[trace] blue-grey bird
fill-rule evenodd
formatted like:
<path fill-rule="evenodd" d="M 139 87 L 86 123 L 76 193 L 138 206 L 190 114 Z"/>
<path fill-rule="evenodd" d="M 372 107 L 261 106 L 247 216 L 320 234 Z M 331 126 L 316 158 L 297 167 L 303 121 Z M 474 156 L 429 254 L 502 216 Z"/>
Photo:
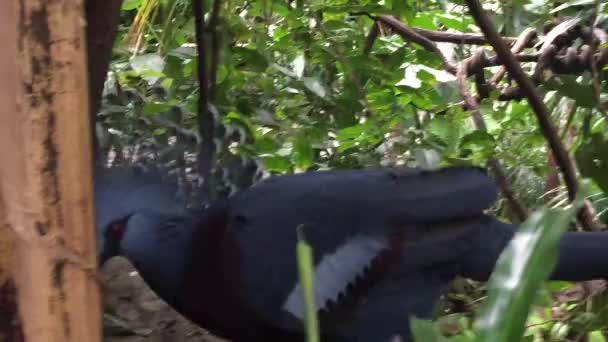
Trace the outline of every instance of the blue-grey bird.
<path fill-rule="evenodd" d="M 172 183 L 164 180 L 161 173 L 125 168 L 100 172 L 95 184 L 99 264 L 118 254 L 128 258 L 153 291 L 184 316 L 216 335 L 238 342 L 304 341 L 304 301 L 298 278 L 296 247 L 299 232 L 313 248 L 315 297 L 323 341 L 386 342 L 398 334 L 405 341 L 411 340 L 408 317 L 429 318 L 440 296 L 456 275 L 482 281 L 488 279 L 500 254 L 512 237 L 518 226 L 504 223 L 485 213 L 498 196 L 495 184 L 482 169 L 471 167 L 451 167 L 433 171 L 413 169 L 342 170 L 308 172 L 302 174 L 271 177 L 230 197 L 218 200 L 203 210 L 190 211 Z M 550 279 L 573 281 L 595 279 L 608 276 L 608 234 L 594 232 L 570 232 L 563 236 L 559 249 L 559 259 Z"/>

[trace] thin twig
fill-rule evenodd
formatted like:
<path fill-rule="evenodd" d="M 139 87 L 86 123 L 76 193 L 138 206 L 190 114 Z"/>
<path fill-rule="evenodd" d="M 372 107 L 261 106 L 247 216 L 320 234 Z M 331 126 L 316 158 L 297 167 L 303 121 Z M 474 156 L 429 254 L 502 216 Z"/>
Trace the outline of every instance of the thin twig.
<path fill-rule="evenodd" d="M 486 45 L 488 43 L 484 35 L 480 34 L 470 33 L 450 32 L 430 30 L 418 28 L 412 28 L 416 33 L 432 41 L 438 42 L 473 45 Z M 350 15 L 364 15 L 374 20 L 380 19 L 367 12 L 354 12 Z M 507 43 L 512 44 L 514 43 L 519 39 L 516 37 L 502 37 Z M 532 40 L 530 44 L 534 43 Z"/>
<path fill-rule="evenodd" d="M 441 42 L 458 44 L 477 45 L 484 45 L 488 44 L 488 43 L 484 35 L 480 34 L 468 33 L 456 33 L 440 31 L 436 31 L 417 28 L 413 28 L 414 31 L 432 41 L 437 42 Z M 507 43 L 512 44 L 519 40 L 515 37 L 502 37 Z M 532 45 L 532 40 L 527 43 Z"/>
<path fill-rule="evenodd" d="M 379 34 L 380 31 L 378 22 L 374 22 L 366 38 L 365 47 L 364 45 L 363 53 L 364 55 L 368 55 L 371 51 L 374 43 Z"/>
<path fill-rule="evenodd" d="M 478 101 L 475 97 L 471 95 L 468 89 L 466 80 L 469 68 L 468 64 L 475 60 L 480 60 L 484 50 L 478 49 L 472 58 L 464 60 L 459 66 L 457 74 L 457 81 L 461 95 L 463 96 L 467 109 L 471 112 L 476 128 L 483 131 L 487 131 L 487 127 L 479 109 Z M 527 217 L 527 209 L 517 199 L 510 185 L 503 168 L 499 161 L 494 158 L 490 158 L 487 163 L 494 175 L 497 183 L 502 192 L 517 218 L 522 223 Z"/>
<path fill-rule="evenodd" d="M 558 322 L 558 320 L 552 319 L 538 323 L 530 324 L 526 326 L 526 329 L 528 329 L 544 325 L 553 323 Z"/>

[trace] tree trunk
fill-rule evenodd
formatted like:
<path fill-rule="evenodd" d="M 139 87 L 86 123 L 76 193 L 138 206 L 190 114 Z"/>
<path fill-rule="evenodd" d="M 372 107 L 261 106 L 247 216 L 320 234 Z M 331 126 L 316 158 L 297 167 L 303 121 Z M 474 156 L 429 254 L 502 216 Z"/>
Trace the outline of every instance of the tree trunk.
<path fill-rule="evenodd" d="M 96 117 L 100 107 L 105 80 L 112 55 L 112 50 L 115 39 L 120 16 L 120 11 L 122 0 L 86 0 L 86 13 L 87 27 L 86 31 L 87 39 L 87 50 L 91 52 L 88 56 L 89 94 L 89 99 L 90 121 L 92 136 L 92 150 L 93 160 L 97 163 L 98 144 L 95 132 Z"/>
<path fill-rule="evenodd" d="M 0 193 L 0 341 L 13 342 L 23 342 L 23 334 L 20 320 L 17 310 L 17 304 L 14 276 L 12 269 L 14 253 L 15 237 L 6 219 L 6 214 L 1 190 Z M 13 1 L 2 1 L 0 5 L 0 44 L 4 45 L 4 50 L 0 57 L 0 103 L 4 104 L 1 108 L 0 120 L 5 122 L 4 115 L 14 115 L 16 108 L 17 67 L 16 63 L 17 53 L 17 35 L 16 8 Z M 2 159 L 3 168 L 0 168 L 0 173 L 8 164 Z"/>
<path fill-rule="evenodd" d="M 3 166 L 0 170 L 0 238 L 0 276 L 1 286 L 0 298 L 13 306 L 17 311 L 11 313 L 10 307 L 0 312 L 10 317 L 11 322 L 21 322 L 2 329 L 8 324 L 0 324 L 0 331 L 13 340 L 56 342 L 99 342 L 101 336 L 100 321 L 99 286 L 96 269 L 93 221 L 89 112 L 85 34 L 82 0 L 23 0 L 19 1 L 0 1 L 0 39 L 4 48 L 0 58 L 0 104 L 0 159 Z"/>

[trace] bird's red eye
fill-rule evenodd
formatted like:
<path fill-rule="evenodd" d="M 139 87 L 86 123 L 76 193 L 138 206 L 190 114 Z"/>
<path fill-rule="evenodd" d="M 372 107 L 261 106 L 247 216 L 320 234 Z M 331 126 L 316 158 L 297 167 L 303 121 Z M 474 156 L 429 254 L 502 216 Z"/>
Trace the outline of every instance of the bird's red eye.
<path fill-rule="evenodd" d="M 124 225 L 120 222 L 116 222 L 109 225 L 107 233 L 107 238 L 119 240 L 121 239 L 124 233 Z"/>

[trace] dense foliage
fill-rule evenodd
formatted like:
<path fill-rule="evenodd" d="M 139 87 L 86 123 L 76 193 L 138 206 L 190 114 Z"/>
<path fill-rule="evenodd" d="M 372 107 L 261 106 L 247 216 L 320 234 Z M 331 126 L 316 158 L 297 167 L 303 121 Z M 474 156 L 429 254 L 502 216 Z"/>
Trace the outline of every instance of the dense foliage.
<path fill-rule="evenodd" d="M 241 164 L 241 156 L 259 163 L 267 173 L 285 173 L 327 168 L 353 168 L 389 165 L 432 166 L 462 164 L 486 165 L 492 158 L 500 161 L 518 201 L 531 210 L 540 206 L 565 207 L 568 203 L 566 189 L 551 181 L 560 172 L 550 155 L 546 139 L 530 106 L 524 98 L 506 99 L 499 92 L 514 85 L 510 78 L 504 78 L 496 89 L 478 103 L 487 130 L 480 129 L 473 123 L 471 111 L 465 109 L 456 76 L 446 70 L 440 55 L 402 38 L 391 26 L 376 24 L 370 15 L 393 15 L 409 27 L 446 32 L 481 32 L 461 1 L 350 1 L 346 0 L 276 1 L 218 1 L 218 25 L 212 25 L 214 1 L 207 1 L 206 64 L 208 68 L 210 110 L 223 125 L 216 127 L 217 165 Z M 196 143 L 201 139 L 196 118 L 199 87 L 191 0 L 126 0 L 123 5 L 121 23 L 98 122 L 102 146 L 120 159 L 137 156 L 140 151 L 149 151 L 179 170 L 194 166 Z M 608 204 L 608 112 L 604 66 L 599 62 L 596 69 L 560 73 L 547 71 L 538 77 L 538 92 L 551 113 L 550 119 L 582 176 L 592 178 L 590 198 L 600 219 Z M 608 329 L 608 309 L 603 295 L 596 295 L 597 287 L 566 283 L 547 283 L 536 293 L 532 311 L 528 315 L 524 334 L 527 341 L 589 340 L 604 341 L 602 331 Z M 502 35 L 516 37 L 527 28 L 534 28 L 543 39 L 562 39 L 574 24 L 584 26 L 592 23 L 605 33 L 608 6 L 592 0 L 521 0 L 517 1 L 484 1 L 486 11 Z M 453 340 L 468 341 L 478 332 L 472 325 L 486 294 L 484 285 L 458 279 L 444 305 L 437 310 L 438 323 L 414 322 L 414 328 L 421 341 L 441 340 L 440 335 L 456 335 Z M 436 43 L 440 51 L 455 64 L 472 55 L 480 46 L 468 44 Z M 503 198 L 494 209 L 503 218 L 517 220 Z M 586 43 L 584 33 L 567 41 L 576 52 Z M 547 267 L 542 256 L 528 264 L 532 273 Z M 537 63 L 527 61 L 520 64 L 532 76 Z M 529 47 L 522 53 L 536 54 L 543 40 Z M 496 65 L 483 71 L 488 79 L 500 68 Z M 598 38 L 597 52 L 608 47 L 607 42 Z M 552 28 L 573 18 L 571 27 Z M 531 220 L 527 228 L 547 224 Z M 476 93 L 472 80 L 467 90 Z M 493 55 L 490 45 L 486 45 L 488 57 Z M 527 309 L 514 314 L 526 315 Z"/>

